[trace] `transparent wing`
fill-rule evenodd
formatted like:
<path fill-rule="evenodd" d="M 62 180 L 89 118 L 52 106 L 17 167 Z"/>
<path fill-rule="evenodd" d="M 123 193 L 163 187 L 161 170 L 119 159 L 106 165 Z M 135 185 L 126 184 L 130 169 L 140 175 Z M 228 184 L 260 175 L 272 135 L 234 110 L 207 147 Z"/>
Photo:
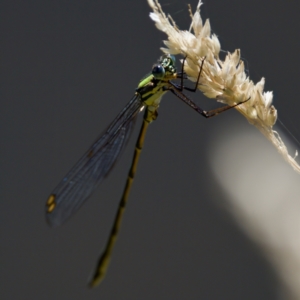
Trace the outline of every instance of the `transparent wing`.
<path fill-rule="evenodd" d="M 137 115 L 143 105 L 139 96 L 135 95 L 120 113 L 102 136 L 100 136 L 84 155 L 67 174 L 53 191 L 48 200 L 46 206 L 46 217 L 50 226 L 59 226 L 75 212 L 79 209 L 86 199 L 93 193 L 96 188 L 108 174 L 124 148 L 134 126 Z"/>

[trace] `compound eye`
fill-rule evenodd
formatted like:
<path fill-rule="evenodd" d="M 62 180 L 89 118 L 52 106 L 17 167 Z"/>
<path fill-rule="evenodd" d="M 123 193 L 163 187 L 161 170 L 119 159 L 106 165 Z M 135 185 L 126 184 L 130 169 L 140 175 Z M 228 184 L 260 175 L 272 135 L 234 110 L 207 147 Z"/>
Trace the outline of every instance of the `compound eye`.
<path fill-rule="evenodd" d="M 170 59 L 172 60 L 172 65 L 174 66 L 176 62 L 176 59 L 174 55 L 170 55 Z"/>
<path fill-rule="evenodd" d="M 165 75 L 165 70 L 162 66 L 158 64 L 159 65 L 155 65 L 152 70 L 152 75 L 157 79 L 162 79 Z"/>

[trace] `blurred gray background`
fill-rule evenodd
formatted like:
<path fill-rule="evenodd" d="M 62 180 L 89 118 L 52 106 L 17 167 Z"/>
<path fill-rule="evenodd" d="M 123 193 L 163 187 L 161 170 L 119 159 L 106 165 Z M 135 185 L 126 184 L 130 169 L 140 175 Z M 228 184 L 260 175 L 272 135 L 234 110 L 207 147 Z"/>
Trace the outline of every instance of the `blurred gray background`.
<path fill-rule="evenodd" d="M 234 110 L 207 121 L 170 94 L 164 97 L 159 112 L 159 116 L 149 129 L 120 235 L 106 279 L 98 288 L 91 290 L 85 286 L 106 241 L 126 179 L 141 118 L 123 155 L 111 174 L 76 215 L 60 228 L 50 230 L 45 221 L 44 210 L 45 202 L 54 187 L 131 98 L 141 77 L 151 70 L 152 65 L 160 55 L 165 35 L 157 30 L 149 17 L 150 9 L 146 0 L 124 1 L 73 0 L 69 1 L 11 1 L 0 2 L 0 71 L 1 127 L 0 252 L 0 299 L 225 299 L 277 299 L 278 284 L 276 275 L 257 247 L 245 236 L 224 208 L 227 198 L 215 179 L 208 162 L 210 153 L 207 145 L 219 129 L 230 135 L 230 124 L 236 121 L 236 128 L 249 127 L 246 120 Z M 205 0 L 202 9 L 201 17 L 210 19 L 213 32 L 219 36 L 223 50 L 232 51 L 239 47 L 251 77 L 256 83 L 263 75 L 266 79 L 266 90 L 274 90 L 274 103 L 285 126 L 299 139 L 299 81 L 298 54 L 300 50 L 299 37 L 299 6 L 297 1 L 219 0 Z M 195 9 L 198 1 L 172 1 L 160 1 L 164 11 L 171 14 L 181 29 L 188 29 L 190 24 L 187 2 Z M 205 99 L 200 93 L 190 95 L 204 110 L 213 107 L 213 101 Z"/>

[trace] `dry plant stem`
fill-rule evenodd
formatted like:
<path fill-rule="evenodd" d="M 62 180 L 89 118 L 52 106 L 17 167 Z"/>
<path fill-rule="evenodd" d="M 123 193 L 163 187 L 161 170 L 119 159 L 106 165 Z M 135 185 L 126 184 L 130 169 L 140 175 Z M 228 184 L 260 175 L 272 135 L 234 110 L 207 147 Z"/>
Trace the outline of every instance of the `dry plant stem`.
<path fill-rule="evenodd" d="M 287 148 L 281 139 L 278 133 L 272 129 L 277 119 L 277 111 L 272 104 L 273 94 L 271 91 L 263 92 L 265 81 L 263 77 L 258 83 L 254 84 L 246 74 L 244 70 L 244 64 L 240 57 L 240 50 L 238 49 L 231 53 L 228 52 L 224 60 L 219 59 L 219 55 L 221 48 L 220 43 L 216 35 L 211 33 L 210 23 L 207 19 L 203 25 L 200 13 L 201 0 L 198 3 L 195 13 L 189 8 L 191 19 L 190 30 L 179 30 L 171 16 L 166 16 L 157 0 L 147 0 L 153 11 L 150 16 L 158 29 L 166 33 L 168 40 L 164 41 L 166 48 L 162 48 L 163 52 L 175 55 L 180 54 L 187 58 L 184 63 L 184 70 L 191 81 L 196 81 L 200 66 L 204 56 L 205 59 L 198 88 L 207 97 L 232 106 L 249 98 L 251 99 L 245 103 L 235 107 L 248 121 L 259 129 L 267 139 L 269 139 L 286 161 L 292 166 L 294 170 L 300 173 L 300 167 L 293 157 L 288 154 Z"/>

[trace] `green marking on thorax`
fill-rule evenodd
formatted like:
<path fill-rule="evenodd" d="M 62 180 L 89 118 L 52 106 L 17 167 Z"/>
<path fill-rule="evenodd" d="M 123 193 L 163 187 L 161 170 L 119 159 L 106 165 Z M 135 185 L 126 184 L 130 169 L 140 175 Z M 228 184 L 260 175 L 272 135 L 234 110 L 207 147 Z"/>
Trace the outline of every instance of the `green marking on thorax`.
<path fill-rule="evenodd" d="M 138 85 L 137 89 L 138 89 L 145 86 L 151 82 L 151 81 L 154 77 L 151 73 L 147 75 L 145 75 L 147 76 L 142 79 L 141 80 Z"/>

